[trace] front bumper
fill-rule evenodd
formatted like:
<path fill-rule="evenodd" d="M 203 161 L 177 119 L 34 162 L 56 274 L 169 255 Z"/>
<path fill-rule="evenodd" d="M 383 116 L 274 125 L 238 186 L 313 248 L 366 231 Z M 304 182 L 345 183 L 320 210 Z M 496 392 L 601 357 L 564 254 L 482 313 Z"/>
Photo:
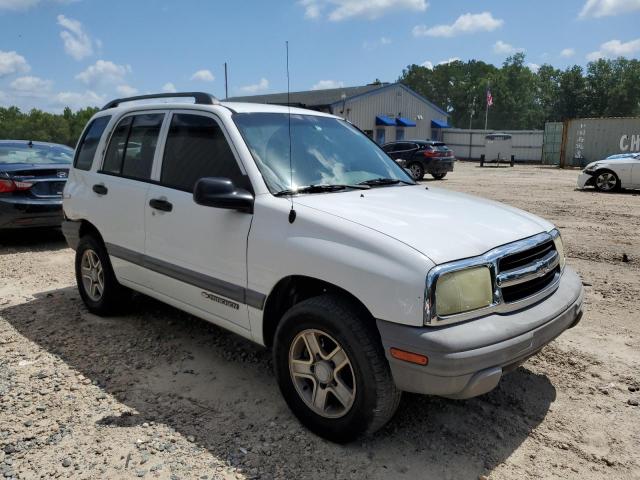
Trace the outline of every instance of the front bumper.
<path fill-rule="evenodd" d="M 593 179 L 594 179 L 593 175 L 589 174 L 590 173 L 581 172 L 577 180 L 577 187 L 580 189 L 593 185 Z"/>
<path fill-rule="evenodd" d="M 55 198 L 49 199 L 34 199 L 8 196 L 0 198 L 0 229 L 12 229 L 36 227 L 52 227 L 59 226 L 63 219 L 62 206 L 62 199 Z"/>
<path fill-rule="evenodd" d="M 580 321 L 582 314 L 583 290 L 581 280 L 573 270 L 565 268 L 560 284 L 554 293 L 534 306 L 504 315 L 494 314 L 478 319 L 442 327 L 412 327 L 379 320 L 377 324 L 396 385 L 400 390 L 417 393 L 443 396 L 453 398 L 469 398 L 486 393 L 496 387 L 503 374 L 515 368 L 567 329 L 573 327 Z M 424 355 L 429 359 L 428 365 L 420 366 L 390 357 L 389 351 L 392 347 Z"/>

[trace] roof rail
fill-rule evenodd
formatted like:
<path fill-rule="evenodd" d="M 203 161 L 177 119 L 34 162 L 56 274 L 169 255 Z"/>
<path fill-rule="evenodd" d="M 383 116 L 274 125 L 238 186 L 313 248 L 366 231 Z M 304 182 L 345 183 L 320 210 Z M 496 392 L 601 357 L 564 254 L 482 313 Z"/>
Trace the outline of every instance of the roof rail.
<path fill-rule="evenodd" d="M 200 92 L 181 92 L 177 93 L 164 93 L 141 95 L 116 99 L 109 102 L 101 110 L 105 110 L 119 106 L 121 103 L 142 100 L 166 98 L 176 98 L 187 97 L 195 99 L 195 104 L 213 105 L 221 103 L 216 97 L 208 93 Z"/>

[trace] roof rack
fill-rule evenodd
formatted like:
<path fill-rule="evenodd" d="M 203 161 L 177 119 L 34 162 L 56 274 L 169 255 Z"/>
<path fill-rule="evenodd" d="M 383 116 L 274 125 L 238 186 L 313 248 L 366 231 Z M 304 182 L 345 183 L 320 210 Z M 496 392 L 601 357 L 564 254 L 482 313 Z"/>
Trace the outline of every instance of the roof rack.
<path fill-rule="evenodd" d="M 109 102 L 101 110 L 105 110 L 119 106 L 121 103 L 142 100 L 166 98 L 178 98 L 187 97 L 195 99 L 195 104 L 213 105 L 221 103 L 216 97 L 208 93 L 200 92 L 181 92 L 177 93 L 164 93 L 141 95 L 116 99 Z"/>

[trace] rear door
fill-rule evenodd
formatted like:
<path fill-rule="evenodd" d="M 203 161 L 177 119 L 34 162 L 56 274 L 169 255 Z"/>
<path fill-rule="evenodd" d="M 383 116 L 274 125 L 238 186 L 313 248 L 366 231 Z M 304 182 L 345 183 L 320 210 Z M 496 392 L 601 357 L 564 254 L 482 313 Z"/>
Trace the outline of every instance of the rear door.
<path fill-rule="evenodd" d="M 221 123 L 213 113 L 185 110 L 172 113 L 164 147 L 164 152 L 158 175 L 159 181 L 148 188 L 144 209 L 146 227 L 145 260 L 152 282 L 153 289 L 177 302 L 186 309 L 227 327 L 238 326 L 248 330 L 249 326 L 246 293 L 247 280 L 246 259 L 247 239 L 253 215 L 236 211 L 198 205 L 193 201 L 193 188 L 197 180 L 204 177 L 228 177 L 237 185 L 247 189 L 252 188 Z"/>
<path fill-rule="evenodd" d="M 93 206 L 91 218 L 103 237 L 110 255 L 116 275 L 119 279 L 145 285 L 148 280 L 141 265 L 141 258 L 144 253 L 145 233 L 144 227 L 145 201 L 154 162 L 159 153 L 157 146 L 160 133 L 167 112 L 162 111 L 146 111 L 126 115 L 118 121 L 112 131 L 103 161 L 92 182 L 91 191 Z"/>

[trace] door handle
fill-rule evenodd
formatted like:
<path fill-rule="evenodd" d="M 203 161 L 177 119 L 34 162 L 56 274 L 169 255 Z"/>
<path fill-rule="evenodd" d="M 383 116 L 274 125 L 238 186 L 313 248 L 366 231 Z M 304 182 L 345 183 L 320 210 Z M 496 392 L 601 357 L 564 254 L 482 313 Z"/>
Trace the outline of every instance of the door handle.
<path fill-rule="evenodd" d="M 159 199 L 155 198 L 157 199 L 152 199 L 149 201 L 149 205 L 153 208 L 162 211 L 168 212 L 172 211 L 173 205 L 169 202 L 167 200 Z"/>
<path fill-rule="evenodd" d="M 92 188 L 94 192 L 100 195 L 105 195 L 108 193 L 108 189 L 105 185 L 101 184 L 94 184 Z"/>

